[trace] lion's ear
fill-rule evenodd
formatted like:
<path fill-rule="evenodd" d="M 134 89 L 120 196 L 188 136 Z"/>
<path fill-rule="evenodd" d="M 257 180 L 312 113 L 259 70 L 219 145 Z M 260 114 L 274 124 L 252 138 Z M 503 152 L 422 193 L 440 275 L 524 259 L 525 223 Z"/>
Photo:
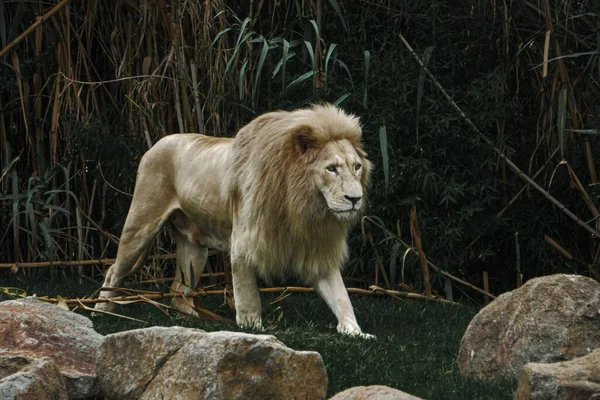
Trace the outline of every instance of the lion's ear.
<path fill-rule="evenodd" d="M 296 129 L 292 137 L 293 146 L 299 156 L 303 155 L 315 145 L 315 140 L 313 136 L 313 133 L 311 128 L 307 126 L 303 126 Z"/>

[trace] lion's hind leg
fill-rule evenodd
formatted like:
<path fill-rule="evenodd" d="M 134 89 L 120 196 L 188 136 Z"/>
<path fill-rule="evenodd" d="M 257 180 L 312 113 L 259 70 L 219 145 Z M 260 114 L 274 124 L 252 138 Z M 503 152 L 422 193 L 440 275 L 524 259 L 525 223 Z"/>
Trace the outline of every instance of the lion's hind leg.
<path fill-rule="evenodd" d="M 172 306 L 186 314 L 197 315 L 193 307 L 194 303 L 192 297 L 186 296 L 186 289 L 190 289 L 195 290 L 206 263 L 208 254 L 208 248 L 200 245 L 190 240 L 182 233 L 175 231 L 174 233 L 176 244 L 176 253 L 177 257 L 176 274 L 175 279 L 171 287 L 171 292 L 181 293 L 181 296 L 173 297 L 172 302 Z"/>
<path fill-rule="evenodd" d="M 134 195 L 134 199 L 123 228 L 118 248 L 116 261 L 108 270 L 102 287 L 118 287 L 126 276 L 131 274 L 144 265 L 152 244 L 152 240 L 158 233 L 172 212 L 170 206 L 160 205 L 155 202 L 146 202 L 140 207 Z M 95 308 L 99 310 L 110 311 L 114 308 L 114 303 L 108 301 L 101 303 L 97 303 Z M 99 293 L 99 298 L 110 298 L 116 296 L 115 291 L 104 290 Z"/>

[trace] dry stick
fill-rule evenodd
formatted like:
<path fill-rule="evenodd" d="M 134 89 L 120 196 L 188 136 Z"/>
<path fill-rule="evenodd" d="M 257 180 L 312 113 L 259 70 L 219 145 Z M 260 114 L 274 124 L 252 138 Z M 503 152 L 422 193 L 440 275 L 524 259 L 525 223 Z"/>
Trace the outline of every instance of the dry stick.
<path fill-rule="evenodd" d="M 598 209 L 585 189 L 575 172 L 567 162 L 566 166 L 572 181 L 574 184 L 575 188 L 579 191 L 582 196 L 585 203 L 593 217 L 596 218 L 600 216 Z M 596 225 L 598 226 L 600 222 L 597 219 Z"/>
<path fill-rule="evenodd" d="M 176 297 L 181 297 L 183 293 L 175 292 L 164 293 L 158 292 L 150 292 L 134 291 L 130 289 L 116 288 L 101 288 L 105 289 L 122 290 L 141 294 L 134 294 L 111 297 L 75 299 L 65 298 L 58 299 L 46 296 L 37 297 L 38 300 L 56 304 L 63 301 L 69 306 L 84 305 L 110 302 L 127 304 L 132 303 L 147 302 L 147 300 L 155 300 L 166 299 Z M 406 292 L 402 292 L 394 290 L 389 290 L 373 285 L 369 289 L 351 288 L 347 288 L 348 293 L 354 294 L 371 295 L 388 295 L 394 297 L 400 297 L 418 300 L 427 300 L 449 304 L 458 305 L 458 303 L 435 297 L 431 297 L 415 293 Z M 309 293 L 315 291 L 311 288 L 307 287 L 272 287 L 270 288 L 259 288 L 260 293 Z M 188 291 L 185 297 L 191 298 L 209 295 L 224 295 L 225 290 L 219 290 L 197 291 Z"/>
<path fill-rule="evenodd" d="M 516 262 L 516 271 L 517 275 L 516 286 L 518 288 L 522 286 L 523 280 L 523 275 L 521 272 L 521 259 L 520 244 L 518 232 L 519 231 L 515 232 L 515 240 Z"/>
<path fill-rule="evenodd" d="M 12 268 L 16 266 L 18 268 L 40 268 L 54 266 L 76 266 L 80 265 L 84 266 L 97 265 L 113 265 L 117 259 L 113 258 L 108 259 L 90 260 L 85 260 L 63 261 L 59 260 L 55 261 L 37 262 L 13 263 L 0 263 L 0 268 Z M 175 259 L 177 255 L 171 254 L 153 256 L 147 257 L 151 260 L 166 260 Z M 218 254 L 218 251 L 214 250 L 210 250 L 207 255 L 212 256 Z"/>
<path fill-rule="evenodd" d="M 142 284 L 149 283 L 159 283 L 170 282 L 176 279 L 174 277 L 170 277 L 168 278 L 163 278 L 149 279 L 139 281 L 135 280 L 131 282 Z M 224 277 L 225 273 L 223 272 L 215 272 L 211 273 L 204 273 L 199 276 L 203 278 Z"/>
<path fill-rule="evenodd" d="M 15 267 L 22 268 L 40 268 L 54 266 L 76 266 L 83 265 L 81 266 L 100 265 L 111 265 L 115 263 L 116 258 L 109 258 L 111 259 L 87 260 L 61 261 L 59 260 L 55 261 L 39 262 L 13 263 L 0 263 L 0 268 L 11 268 Z M 165 254 L 167 255 L 152 256 L 148 258 L 152 259 L 163 260 L 170 259 L 174 259 L 176 256 L 173 254 Z"/>
<path fill-rule="evenodd" d="M 432 268 L 435 271 L 446 277 L 472 289 L 492 299 L 497 298 L 494 295 L 451 274 L 446 271 L 441 269 L 434 264 L 429 260 L 427 260 L 428 266 Z M 362 218 L 367 220 L 384 231 L 393 238 L 399 243 L 409 250 L 416 254 L 416 250 L 411 246 L 404 242 L 400 237 L 383 226 L 371 218 L 367 216 Z"/>
<path fill-rule="evenodd" d="M 544 235 L 544 240 L 552 247 L 560 253 L 566 258 L 571 261 L 571 260 L 576 262 L 586 267 L 590 267 L 591 265 L 582 260 L 575 257 L 567 250 L 565 249 L 559 244 L 550 237 L 548 235 Z"/>
<path fill-rule="evenodd" d="M 416 252 L 418 256 L 422 269 L 423 269 L 424 281 L 426 289 L 426 295 L 431 296 L 432 294 L 431 286 L 429 276 L 429 271 L 426 257 L 424 252 L 422 248 L 420 232 L 417 218 L 416 207 L 412 206 L 410 213 L 410 232 L 415 244 Z M 488 291 L 485 287 L 484 289 Z"/>
<path fill-rule="evenodd" d="M 489 291 L 489 286 L 488 275 L 487 271 L 483 271 L 483 286 L 485 291 Z M 489 299 L 486 297 L 484 297 L 484 301 L 487 305 L 489 303 Z"/>
<path fill-rule="evenodd" d="M 373 285 L 368 288 L 373 292 L 370 292 L 364 289 L 354 288 L 349 288 L 348 291 L 350 293 L 363 294 L 384 294 L 399 299 L 402 297 L 410 299 L 423 300 L 427 300 L 446 304 L 459 305 L 461 304 L 449 300 L 438 297 L 433 296 L 429 296 L 416 293 L 408 292 L 401 292 L 393 290 L 387 290 L 377 286 Z"/>
<path fill-rule="evenodd" d="M 31 33 L 39 26 L 47 20 L 59 10 L 70 2 L 70 0 L 63 0 L 57 4 L 49 11 L 45 14 L 37 19 L 37 21 L 33 24 L 14 40 L 0 51 L 0 57 L 4 56 L 4 55 Z"/>
<path fill-rule="evenodd" d="M 579 225 L 585 229 L 595 237 L 600 239 L 600 233 L 588 225 L 569 210 L 548 192 L 542 188 L 509 159 L 502 151 L 495 146 L 493 142 L 478 129 L 474 123 L 470 120 L 459 106 L 454 102 L 450 96 L 433 75 L 401 34 L 398 35 L 400 39 L 412 55 L 450 104 L 458 113 L 465 122 L 485 143 L 489 145 L 508 166 L 515 173 L 539 192 Z"/>

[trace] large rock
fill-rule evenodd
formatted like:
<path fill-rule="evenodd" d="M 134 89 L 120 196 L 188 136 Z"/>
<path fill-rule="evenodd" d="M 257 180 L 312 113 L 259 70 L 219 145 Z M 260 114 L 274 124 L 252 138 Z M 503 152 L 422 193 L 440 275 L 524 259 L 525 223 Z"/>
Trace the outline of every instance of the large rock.
<path fill-rule="evenodd" d="M 0 399 L 27 400 L 31 399 L 42 400 L 68 400 L 67 389 L 64 380 L 56 364 L 47 358 L 31 360 L 20 358 L 14 358 L 11 362 L 0 365 L 0 369 L 4 377 L 0 381 Z"/>
<path fill-rule="evenodd" d="M 154 327 L 108 335 L 98 351 L 97 360 L 97 371 L 102 393 L 110 399 L 154 399 L 158 398 L 181 399 L 324 399 L 327 391 L 327 376 L 321 356 L 317 353 L 296 351 L 287 348 L 273 336 L 226 332 L 207 333 L 200 330 L 177 327 L 166 328 Z"/>
<path fill-rule="evenodd" d="M 548 363 L 562 361 L 589 354 L 594 349 L 600 347 L 600 284 L 592 279 L 575 275 L 553 275 L 530 280 L 521 288 L 501 295 L 477 314 L 469 325 L 462 339 L 458 357 L 459 370 L 464 375 L 487 379 L 503 376 L 517 376 L 523 365 L 529 362 Z"/>
<path fill-rule="evenodd" d="M 600 349 L 590 355 L 572 360 L 563 362 L 546 364 L 538 363 L 528 363 L 522 368 L 519 378 L 518 388 L 515 397 L 518 400 L 543 399 L 570 400 L 586 400 L 600 398 Z"/>
<path fill-rule="evenodd" d="M 23 376 L 33 376 L 37 374 L 22 370 L 28 365 L 37 366 L 53 362 L 63 376 L 69 398 L 76 399 L 94 397 L 97 393 L 95 359 L 97 349 L 104 337 L 93 330 L 92 322 L 84 316 L 64 310 L 57 306 L 31 298 L 0 302 L 0 377 L 4 381 L 10 374 L 19 373 Z M 42 371 L 49 371 L 48 366 L 43 366 Z M 43 364 L 37 362 L 44 358 Z"/>
<path fill-rule="evenodd" d="M 396 389 L 385 386 L 372 385 L 374 386 L 357 386 L 340 392 L 331 398 L 329 400 L 421 400 L 421 398 L 416 397 Z"/>

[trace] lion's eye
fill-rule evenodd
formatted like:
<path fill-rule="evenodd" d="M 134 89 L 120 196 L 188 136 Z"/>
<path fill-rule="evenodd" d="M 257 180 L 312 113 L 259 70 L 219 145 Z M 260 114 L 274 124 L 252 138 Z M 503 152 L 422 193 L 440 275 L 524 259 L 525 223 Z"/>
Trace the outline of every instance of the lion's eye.
<path fill-rule="evenodd" d="M 336 172 L 336 166 L 332 164 L 333 165 L 329 165 L 325 168 L 329 171 L 332 172 Z"/>
<path fill-rule="evenodd" d="M 362 165 L 360 163 L 356 163 L 354 169 L 355 167 L 355 171 L 359 171 L 361 169 Z"/>

